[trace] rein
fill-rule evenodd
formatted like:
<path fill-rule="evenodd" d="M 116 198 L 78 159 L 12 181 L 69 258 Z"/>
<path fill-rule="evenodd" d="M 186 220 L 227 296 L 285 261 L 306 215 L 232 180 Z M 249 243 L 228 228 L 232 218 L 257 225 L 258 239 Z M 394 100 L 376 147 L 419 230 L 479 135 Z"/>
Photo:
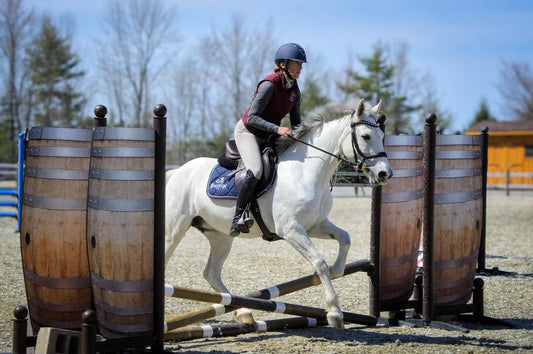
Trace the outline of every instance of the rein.
<path fill-rule="evenodd" d="M 306 142 L 290 135 L 288 137 L 305 145 L 309 146 L 326 154 L 336 158 L 344 162 L 354 166 L 357 166 L 357 164 L 353 162 L 346 159 L 339 155 L 336 155 L 332 153 L 322 149 L 316 146 Z"/>
<path fill-rule="evenodd" d="M 351 123 L 352 148 L 354 152 L 354 156 L 355 162 L 346 159 L 339 155 L 334 154 L 290 135 L 289 134 L 289 138 L 320 151 L 326 154 L 336 158 L 339 160 L 356 167 L 358 173 L 362 173 L 363 169 L 366 169 L 365 161 L 373 158 L 382 157 L 388 157 L 385 151 L 380 152 L 373 155 L 365 155 L 361 150 L 357 141 L 357 138 L 355 134 L 355 126 L 359 124 L 363 124 L 375 127 L 379 127 L 379 124 L 370 122 L 365 120 L 360 120 L 360 121 Z M 359 163 L 357 155 L 361 156 L 361 160 Z"/>

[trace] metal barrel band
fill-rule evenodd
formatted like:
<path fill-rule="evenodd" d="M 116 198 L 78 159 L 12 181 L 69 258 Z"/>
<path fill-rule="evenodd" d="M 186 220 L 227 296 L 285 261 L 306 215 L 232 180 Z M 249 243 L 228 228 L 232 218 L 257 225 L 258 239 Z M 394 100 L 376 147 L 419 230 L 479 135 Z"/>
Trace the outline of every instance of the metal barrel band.
<path fill-rule="evenodd" d="M 410 201 L 419 199 L 423 197 L 423 189 L 418 189 L 416 190 L 405 192 L 382 193 L 382 203 L 397 203 Z"/>
<path fill-rule="evenodd" d="M 481 155 L 481 151 L 471 150 L 457 150 L 459 151 L 451 150 L 440 150 L 435 152 L 435 156 L 437 160 L 450 159 L 480 159 Z"/>
<path fill-rule="evenodd" d="M 64 312 L 77 312 L 81 313 L 86 310 L 91 308 L 92 306 L 91 302 L 80 302 L 78 298 L 76 303 L 69 303 L 57 304 L 43 301 L 42 299 L 36 298 L 32 296 L 28 296 L 28 304 L 31 304 L 39 308 L 46 309 L 47 311 Z"/>
<path fill-rule="evenodd" d="M 155 157 L 155 148 L 141 147 L 93 147 L 91 150 L 91 157 L 127 157 L 136 158 L 151 157 Z"/>
<path fill-rule="evenodd" d="M 62 278 L 52 278 L 48 276 L 44 276 L 37 274 L 30 270 L 24 267 L 23 271 L 25 279 L 26 279 L 33 284 L 44 287 L 54 289 L 76 289 L 91 288 L 91 282 L 89 277 Z"/>
<path fill-rule="evenodd" d="M 384 139 L 384 145 L 387 146 L 422 146 L 423 142 L 423 140 L 422 136 L 418 135 L 414 136 L 406 135 L 386 135 Z"/>
<path fill-rule="evenodd" d="M 472 177 L 481 175 L 481 169 L 479 168 L 476 168 L 472 169 L 446 169 L 436 170 L 435 173 L 435 178 L 453 178 Z"/>
<path fill-rule="evenodd" d="M 84 170 L 75 170 L 53 169 L 31 168 L 26 168 L 23 174 L 27 177 L 30 177 L 48 179 L 73 180 L 88 180 L 88 171 Z"/>
<path fill-rule="evenodd" d="M 407 263 L 412 260 L 416 260 L 418 253 L 418 246 L 417 248 L 413 250 L 409 253 L 399 257 L 391 258 L 386 258 L 381 260 L 381 265 L 383 266 L 390 267 L 394 267 L 402 265 Z"/>
<path fill-rule="evenodd" d="M 434 198 L 434 202 L 437 204 L 445 204 L 462 203 L 475 200 L 482 198 L 482 192 L 481 188 L 476 190 L 463 192 L 445 193 L 435 193 Z"/>
<path fill-rule="evenodd" d="M 100 288 L 116 292 L 136 292 L 153 291 L 154 287 L 153 280 L 151 279 L 127 280 L 122 280 L 106 279 L 99 276 L 95 274 L 92 274 L 91 277 L 94 285 Z"/>
<path fill-rule="evenodd" d="M 29 146 L 27 150 L 28 156 L 33 156 L 56 157 L 75 158 L 79 158 L 90 157 L 92 151 L 88 148 L 72 147 L 61 147 L 39 146 Z"/>
<path fill-rule="evenodd" d="M 155 141 L 155 132 L 153 129 L 143 128 L 128 128 L 106 127 L 95 127 L 92 138 L 94 140 L 120 140 L 151 141 Z"/>
<path fill-rule="evenodd" d="M 87 202 L 86 198 L 61 198 L 40 196 L 28 194 L 23 194 L 23 204 L 27 206 L 43 209 L 62 210 L 76 210 L 81 211 L 86 210 Z"/>
<path fill-rule="evenodd" d="M 423 157 L 423 153 L 418 151 L 387 151 L 387 155 L 389 160 L 421 160 Z"/>
<path fill-rule="evenodd" d="M 154 180 L 155 174 L 153 170 L 118 170 L 98 169 L 92 168 L 89 173 L 90 177 L 95 179 L 110 180 L 128 180 L 132 181 L 139 180 Z"/>
<path fill-rule="evenodd" d="M 100 309 L 107 313 L 110 313 L 115 315 L 124 316 L 152 315 L 153 313 L 153 303 L 143 305 L 131 306 L 126 307 L 122 306 L 117 306 L 106 303 L 97 298 L 94 299 L 96 309 L 97 308 Z"/>
<path fill-rule="evenodd" d="M 154 199 L 121 199 L 105 198 L 89 195 L 88 198 L 88 206 L 93 209 L 100 210 L 123 212 L 137 212 L 154 211 Z"/>
<path fill-rule="evenodd" d="M 88 129 L 66 128 L 39 127 L 38 127 L 32 127 L 28 134 L 30 140 L 53 140 L 76 141 L 91 141 L 92 137 L 92 130 Z"/>
<path fill-rule="evenodd" d="M 481 136 L 477 135 L 436 135 L 436 145 L 479 145 L 481 141 Z"/>

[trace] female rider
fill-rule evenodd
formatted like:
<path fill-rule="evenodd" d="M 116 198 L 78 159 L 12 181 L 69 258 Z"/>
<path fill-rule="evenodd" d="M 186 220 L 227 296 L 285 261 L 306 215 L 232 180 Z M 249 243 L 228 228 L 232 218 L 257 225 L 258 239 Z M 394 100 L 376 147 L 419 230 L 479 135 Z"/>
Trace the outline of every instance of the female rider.
<path fill-rule="evenodd" d="M 291 129 L 280 125 L 282 118 L 290 112 L 290 123 L 293 130 L 301 121 L 300 112 L 301 96 L 297 81 L 302 69 L 303 63 L 307 63 L 305 50 L 299 45 L 294 43 L 288 43 L 281 46 L 276 52 L 274 61 L 276 65 L 273 73 L 262 79 L 257 85 L 252 103 L 234 128 L 234 138 L 247 172 L 238 192 L 236 208 L 230 231 L 232 237 L 238 236 L 241 232 L 245 233 L 249 232 L 248 228 L 241 218 L 246 207 L 249 202 L 263 171 L 260 147 L 260 143 L 265 142 L 269 135 L 275 134 L 285 137 L 292 136 Z"/>

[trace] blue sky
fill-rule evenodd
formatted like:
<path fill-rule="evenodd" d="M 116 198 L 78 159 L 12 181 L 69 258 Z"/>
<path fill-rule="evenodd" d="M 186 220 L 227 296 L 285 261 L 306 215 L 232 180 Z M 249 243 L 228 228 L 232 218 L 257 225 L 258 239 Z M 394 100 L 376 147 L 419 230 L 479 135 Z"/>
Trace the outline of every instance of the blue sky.
<path fill-rule="evenodd" d="M 432 76 L 441 108 L 453 115 L 455 129 L 466 129 L 483 99 L 487 101 L 491 113 L 502 121 L 506 119 L 501 98 L 497 88 L 502 60 L 528 62 L 533 68 L 533 30 L 530 23 L 533 18 L 533 1 L 525 0 L 445 0 L 397 0 L 332 0 L 328 1 L 300 0 L 285 1 L 217 0 L 164 0 L 170 5 L 175 6 L 177 18 L 176 29 L 186 45 L 209 33 L 212 27 L 225 28 L 235 14 L 243 17 L 247 25 L 263 28 L 268 19 L 272 19 L 273 33 L 280 44 L 291 41 L 304 46 L 310 58 L 318 56 L 323 64 L 339 70 L 347 65 L 350 53 L 355 56 L 369 56 L 378 41 L 391 44 L 402 41 L 409 45 L 408 62 L 413 71 L 421 74 L 428 73 Z M 106 9 L 106 0 L 25 0 L 25 4 L 55 16 L 72 17 L 75 22 L 75 46 L 85 53 L 95 49 L 91 38 L 98 36 L 101 19 Z"/>

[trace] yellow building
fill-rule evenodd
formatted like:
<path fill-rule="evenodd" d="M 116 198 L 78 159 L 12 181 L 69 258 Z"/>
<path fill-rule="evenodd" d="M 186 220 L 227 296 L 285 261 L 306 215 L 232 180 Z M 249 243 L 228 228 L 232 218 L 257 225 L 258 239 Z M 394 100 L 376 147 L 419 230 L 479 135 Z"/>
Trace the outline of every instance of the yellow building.
<path fill-rule="evenodd" d="M 478 135 L 484 127 L 488 127 L 489 140 L 488 153 L 488 175 L 487 184 L 490 186 L 504 186 L 506 182 L 506 174 L 509 173 L 510 177 L 510 184 L 519 188 L 529 187 L 533 188 L 533 120 L 525 121 L 483 121 L 474 125 L 464 132 L 465 135 Z"/>

